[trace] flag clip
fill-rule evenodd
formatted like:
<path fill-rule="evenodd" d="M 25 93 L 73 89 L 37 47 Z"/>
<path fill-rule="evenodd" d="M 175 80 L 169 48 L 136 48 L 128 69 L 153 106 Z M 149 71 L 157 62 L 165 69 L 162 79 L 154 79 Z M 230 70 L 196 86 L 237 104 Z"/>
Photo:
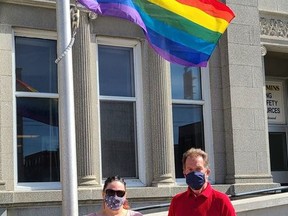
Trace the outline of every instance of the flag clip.
<path fill-rule="evenodd" d="M 78 9 L 74 6 L 70 8 L 71 18 L 72 23 L 71 24 L 72 29 L 77 29 L 79 26 L 80 10 Z"/>

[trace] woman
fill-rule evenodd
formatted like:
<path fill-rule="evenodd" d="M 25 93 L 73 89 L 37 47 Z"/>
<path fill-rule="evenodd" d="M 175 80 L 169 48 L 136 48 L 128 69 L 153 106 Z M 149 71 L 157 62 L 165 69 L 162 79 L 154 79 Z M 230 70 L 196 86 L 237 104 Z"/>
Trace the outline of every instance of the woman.
<path fill-rule="evenodd" d="M 118 176 L 113 176 L 115 177 L 108 177 L 105 182 L 104 185 L 102 193 L 103 201 L 102 207 L 100 211 L 96 213 L 92 213 L 87 216 L 142 216 L 142 214 L 138 212 L 130 210 L 129 207 L 128 202 L 126 198 L 126 183 L 123 179 Z"/>

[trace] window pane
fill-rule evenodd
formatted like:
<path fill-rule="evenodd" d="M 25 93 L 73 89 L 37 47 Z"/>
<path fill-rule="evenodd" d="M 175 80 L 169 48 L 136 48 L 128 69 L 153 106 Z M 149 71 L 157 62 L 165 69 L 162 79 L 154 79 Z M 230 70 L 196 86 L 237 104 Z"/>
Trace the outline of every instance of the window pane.
<path fill-rule="evenodd" d="M 34 39 L 32 38 L 16 37 L 15 41 L 16 61 L 16 91 L 34 92 L 38 92 L 57 93 L 57 66 L 54 62 L 56 58 L 56 41 L 52 40 Z"/>
<path fill-rule="evenodd" d="M 175 64 L 170 64 L 171 66 L 171 72 L 172 94 L 172 99 L 178 99 L 197 100 L 201 100 L 202 96 L 201 95 L 201 76 L 200 69 L 196 67 L 186 67 Z"/>
<path fill-rule="evenodd" d="M 18 166 L 18 182 L 45 182 L 60 181 L 59 154 L 59 144 L 58 121 L 58 99 L 26 98 L 17 98 L 17 144 Z"/>
<path fill-rule="evenodd" d="M 100 91 L 100 95 L 107 96 L 117 96 L 134 97 L 135 93 L 134 92 L 134 87 L 133 54 L 133 48 L 118 47 L 99 45 L 99 69 Z"/>
<path fill-rule="evenodd" d="M 102 168 L 103 178 L 110 176 L 119 175 L 123 177 L 136 177 L 136 148 L 135 127 L 135 104 L 132 102 L 112 102 L 102 101 L 100 106 L 101 116 L 101 137 L 102 159 Z"/>
<path fill-rule="evenodd" d="M 173 128 L 174 146 L 175 166 L 176 174 L 176 178 L 183 178 L 182 159 L 183 153 L 192 147 L 196 148 L 200 148 L 204 150 L 204 130 L 202 112 L 202 106 L 196 105 L 173 105 Z"/>
<path fill-rule="evenodd" d="M 270 132 L 269 135 L 270 158 L 271 160 L 271 170 L 274 171 L 287 171 L 288 169 L 287 147 L 286 140 L 286 133 L 282 132 Z"/>

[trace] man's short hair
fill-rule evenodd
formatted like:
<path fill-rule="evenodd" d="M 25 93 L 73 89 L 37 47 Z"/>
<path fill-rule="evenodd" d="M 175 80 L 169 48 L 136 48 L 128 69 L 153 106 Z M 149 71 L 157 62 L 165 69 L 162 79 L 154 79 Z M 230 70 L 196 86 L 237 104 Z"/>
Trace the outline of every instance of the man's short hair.
<path fill-rule="evenodd" d="M 186 161 L 188 157 L 196 157 L 201 156 L 203 158 L 204 162 L 204 165 L 207 169 L 209 165 L 208 156 L 208 154 L 204 151 L 199 148 L 190 148 L 190 149 L 186 151 L 183 155 L 182 161 L 183 169 L 187 168 L 186 167 Z"/>

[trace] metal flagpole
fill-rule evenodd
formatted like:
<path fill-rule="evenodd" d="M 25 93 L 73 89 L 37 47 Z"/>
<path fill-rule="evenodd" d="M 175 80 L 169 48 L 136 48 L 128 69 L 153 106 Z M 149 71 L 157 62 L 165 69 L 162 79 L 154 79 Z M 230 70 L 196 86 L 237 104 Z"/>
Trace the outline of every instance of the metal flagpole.
<path fill-rule="evenodd" d="M 72 52 L 70 49 L 58 63 L 58 78 L 59 98 L 60 144 L 60 170 L 62 190 L 62 216 L 78 216 L 78 201 L 77 178 L 76 146 L 75 129 L 74 104 L 73 74 L 72 56 Z M 56 7 L 57 31 L 58 36 L 57 47 L 57 53 L 59 57 L 69 44 L 71 37 L 70 14 L 70 0 L 56 0 Z"/>

